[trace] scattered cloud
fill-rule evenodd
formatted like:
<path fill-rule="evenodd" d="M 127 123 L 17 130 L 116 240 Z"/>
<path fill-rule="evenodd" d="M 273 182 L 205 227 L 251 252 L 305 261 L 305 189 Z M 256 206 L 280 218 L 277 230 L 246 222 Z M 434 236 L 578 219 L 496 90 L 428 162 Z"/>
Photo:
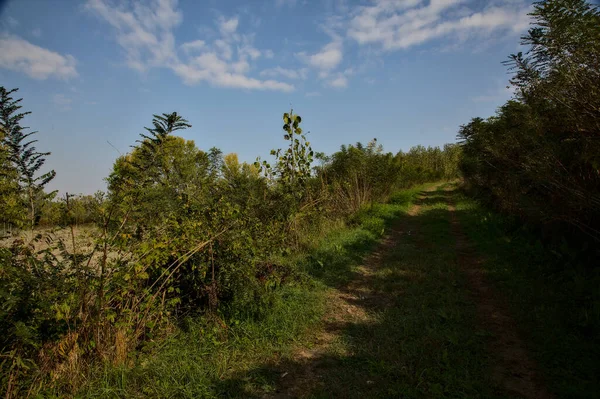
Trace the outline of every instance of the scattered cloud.
<path fill-rule="evenodd" d="M 72 99 L 68 97 L 63 94 L 55 94 L 52 99 L 52 101 L 58 109 L 63 110 L 61 111 L 66 111 L 71 109 Z"/>
<path fill-rule="evenodd" d="M 304 95 L 307 97 L 316 97 L 321 96 L 321 93 L 319 92 L 314 91 L 312 92 L 308 92 Z"/>
<path fill-rule="evenodd" d="M 17 36 L 9 35 L 0 36 L 0 68 L 21 72 L 35 79 L 44 80 L 50 77 L 54 77 L 62 79 L 66 79 L 78 76 L 75 66 L 76 62 L 75 58 L 70 55 L 63 55 L 53 51 L 35 45 Z"/>
<path fill-rule="evenodd" d="M 338 89 L 346 88 L 348 85 L 348 77 L 354 74 L 354 70 L 352 68 L 348 68 L 342 72 L 338 72 L 332 75 L 325 76 L 326 80 L 325 84 L 330 87 Z"/>
<path fill-rule="evenodd" d="M 87 0 L 85 8 L 110 24 L 117 32 L 117 41 L 124 51 L 126 58 L 126 64 L 131 68 L 142 72 L 152 68 L 175 62 L 175 40 L 172 29 L 180 24 L 183 19 L 182 13 L 176 9 L 177 0 L 154 0 L 150 3 L 134 3 L 129 9 L 125 5 L 113 6 L 106 0 Z"/>
<path fill-rule="evenodd" d="M 239 21 L 237 17 L 227 20 L 221 17 L 219 24 L 219 29 L 221 33 L 225 36 L 233 35 L 236 31 L 239 23 Z"/>
<path fill-rule="evenodd" d="M 180 46 L 181 49 L 187 53 L 198 51 L 202 50 L 206 48 L 206 42 L 203 40 L 197 40 L 193 41 L 184 43 Z"/>
<path fill-rule="evenodd" d="M 375 0 L 371 5 L 358 8 L 349 22 L 346 35 L 362 45 L 379 45 L 385 51 L 405 49 L 422 44 L 435 39 L 450 39 L 462 41 L 478 35 L 501 30 L 519 33 L 527 28 L 529 21 L 528 12 L 531 5 L 520 0 L 497 3 L 492 2 L 482 9 L 476 10 L 466 6 L 467 0 L 432 0 L 426 3 L 422 0 Z M 479 3 L 473 3 L 474 7 Z"/>
<path fill-rule="evenodd" d="M 327 72 L 337 67 L 343 61 L 342 41 L 336 38 L 331 42 L 324 46 L 321 50 L 314 54 L 310 55 L 306 54 L 305 52 L 297 53 L 297 56 L 303 61 L 309 65 L 319 70 Z"/>
<path fill-rule="evenodd" d="M 286 92 L 293 91 L 294 87 L 286 83 L 272 80 L 260 80 L 237 73 L 222 68 L 227 66 L 213 54 L 204 55 L 197 65 L 192 65 L 180 64 L 174 67 L 175 73 L 182 78 L 186 84 L 192 85 L 202 81 L 208 81 L 220 87 L 267 90 L 277 90 Z"/>
<path fill-rule="evenodd" d="M 327 82 L 327 85 L 334 88 L 346 88 L 348 85 L 348 81 L 346 77 L 342 75 L 339 76 L 332 79 Z"/>
<path fill-rule="evenodd" d="M 282 76 L 289 79 L 301 79 L 303 80 L 307 78 L 308 74 L 308 68 L 294 69 L 288 69 L 277 66 L 277 67 L 261 71 L 260 75 L 268 77 L 275 77 Z"/>
<path fill-rule="evenodd" d="M 373 85 L 373 79 L 365 76 L 369 61 L 391 51 L 404 50 L 435 41 L 444 49 L 455 49 L 473 38 L 494 40 L 503 33 L 520 33 L 527 28 L 529 21 L 528 12 L 532 6 L 525 0 L 492 0 L 485 2 L 470 0 L 371 0 L 356 4 L 343 0 L 327 0 L 325 6 L 328 11 L 317 23 L 319 30 L 325 33 L 329 39 L 316 48 L 304 50 L 293 50 L 300 65 L 284 68 L 275 64 L 258 69 L 256 61 L 276 58 L 273 50 L 256 48 L 253 33 L 248 33 L 248 29 L 255 30 L 259 24 L 247 9 L 238 8 L 235 15 L 216 17 L 212 29 L 200 30 L 199 37 L 184 43 L 178 43 L 174 35 L 175 29 L 182 24 L 184 16 L 176 0 L 149 0 L 145 2 L 115 2 L 111 0 L 86 0 L 85 8 L 108 23 L 114 29 L 117 41 L 124 53 L 126 66 L 141 72 L 154 68 L 171 69 L 185 84 L 194 85 L 203 82 L 219 87 L 267 90 L 292 91 L 294 87 L 291 81 L 306 79 L 311 70 L 324 86 L 338 89 L 347 87 L 352 74 L 362 75 L 366 82 Z M 353 43 L 358 45 L 358 62 L 354 63 L 355 71 L 343 70 Z M 297 0 L 275 0 L 276 7 L 292 7 L 306 4 Z"/>
<path fill-rule="evenodd" d="M 153 0 L 148 3 L 137 3 L 115 6 L 108 0 L 88 0 L 85 6 L 88 10 L 110 24 L 116 32 L 117 42 L 125 52 L 126 64 L 132 69 L 143 72 L 151 68 L 166 68 L 172 70 L 185 84 L 192 85 L 204 82 L 220 87 L 262 90 L 293 91 L 294 85 L 274 80 L 262 80 L 248 76 L 252 68 L 251 62 L 262 56 L 272 56 L 272 52 L 259 50 L 253 46 L 254 36 L 238 33 L 240 21 L 238 17 L 227 18 L 221 17 L 215 21 L 218 28 L 218 37 L 212 41 L 204 38 L 184 43 L 177 47 L 173 30 L 183 21 L 183 13 L 177 9 L 177 0 Z"/>
<path fill-rule="evenodd" d="M 295 54 L 299 59 L 317 71 L 317 76 L 321 79 L 325 79 L 327 86 L 335 88 L 344 88 L 348 86 L 348 80 L 345 73 L 335 72 L 335 69 L 342 63 L 343 57 L 343 43 L 341 37 L 333 35 L 333 40 L 324 46 L 317 52 L 313 54 L 309 54 L 302 52 Z"/>
<path fill-rule="evenodd" d="M 42 36 L 42 32 L 40 28 L 34 28 L 31 33 L 34 37 L 39 38 Z"/>

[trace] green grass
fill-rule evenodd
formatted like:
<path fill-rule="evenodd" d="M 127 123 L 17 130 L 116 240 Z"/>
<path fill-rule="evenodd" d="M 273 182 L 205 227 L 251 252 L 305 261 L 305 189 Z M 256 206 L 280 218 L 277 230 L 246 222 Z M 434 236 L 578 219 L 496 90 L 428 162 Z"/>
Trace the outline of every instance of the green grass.
<path fill-rule="evenodd" d="M 600 315 L 600 269 L 585 267 L 568 253 L 568 248 L 544 248 L 536 235 L 523 226 L 495 214 L 462 195 L 457 195 L 457 211 L 465 231 L 480 253 L 485 255 L 484 267 L 499 290 L 509 299 L 512 312 L 545 378 L 546 385 L 560 398 L 597 398 L 600 392 Z"/>
<path fill-rule="evenodd" d="M 364 323 L 351 323 L 342 332 L 341 348 L 314 361 L 322 382 L 306 396 L 320 398 L 388 398 L 392 397 L 413 398 L 491 398 L 499 396 L 492 389 L 486 373 L 488 361 L 484 346 L 485 333 L 474 326 L 475 308 L 466 293 L 465 281 L 456 264 L 454 239 L 451 235 L 445 193 L 440 190 L 426 194 L 421 213 L 416 216 L 401 214 L 396 228 L 404 229 L 403 237 L 385 255 L 379 268 L 364 284 L 372 288 L 375 299 L 360 305 L 372 317 Z M 285 364 L 278 370 L 293 369 L 293 365 Z"/>
<path fill-rule="evenodd" d="M 88 383 L 77 396 L 91 398 L 132 398 L 141 397 L 174 398 L 252 397 L 275 391 L 280 374 L 271 365 L 290 361 L 292 352 L 298 346 L 310 345 L 315 333 L 320 327 L 325 305 L 326 290 L 351 280 L 356 268 L 377 243 L 385 227 L 410 207 L 411 202 L 423 187 L 418 187 L 395 196 L 394 205 L 377 205 L 363 211 L 353 219 L 350 227 L 337 226 L 316 246 L 303 253 L 293 255 L 285 260 L 306 276 L 294 285 L 282 287 L 275 292 L 271 307 L 261 319 L 249 318 L 238 320 L 225 320 L 229 327 L 225 330 L 199 318 L 186 320 L 178 331 L 149 353 L 139 355 L 133 367 L 117 367 L 107 366 L 101 370 L 96 370 Z"/>
<path fill-rule="evenodd" d="M 198 319 L 189 319 L 180 331 L 162 344 L 160 349 L 151 354 L 141 356 L 134 368 L 106 368 L 101 375 L 81 396 L 92 398 L 126 397 L 187 398 L 222 397 L 238 392 L 267 392 L 272 389 L 268 382 L 258 378 L 252 378 L 251 367 L 269 361 L 275 356 L 287 356 L 294 343 L 302 343 L 301 339 L 306 338 L 307 330 L 320 319 L 323 307 L 322 295 L 324 290 L 319 287 L 309 291 L 306 287 L 287 287 L 278 291 L 278 298 L 268 315 L 259 321 L 250 319 L 231 323 L 227 331 Z M 247 378 L 230 383 L 223 380 L 234 373 L 248 373 Z"/>

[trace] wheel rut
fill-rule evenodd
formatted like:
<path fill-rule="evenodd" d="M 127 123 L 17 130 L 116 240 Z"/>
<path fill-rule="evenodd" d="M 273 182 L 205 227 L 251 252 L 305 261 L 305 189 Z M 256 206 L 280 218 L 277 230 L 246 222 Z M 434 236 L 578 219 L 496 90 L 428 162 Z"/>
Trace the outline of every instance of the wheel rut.
<path fill-rule="evenodd" d="M 514 397 L 530 399 L 549 399 L 553 397 L 547 390 L 542 382 L 536 365 L 529 355 L 527 347 L 519 335 L 517 324 L 510 315 L 506 299 L 490 284 L 482 266 L 483 260 L 476 252 L 465 233 L 458 218 L 455 204 L 451 196 L 448 196 L 448 208 L 450 215 L 451 231 L 456 240 L 456 250 L 458 264 L 467 277 L 471 296 L 477 307 L 478 323 L 491 334 L 488 344 L 488 349 L 493 363 L 490 371 L 492 379 L 503 392 Z"/>

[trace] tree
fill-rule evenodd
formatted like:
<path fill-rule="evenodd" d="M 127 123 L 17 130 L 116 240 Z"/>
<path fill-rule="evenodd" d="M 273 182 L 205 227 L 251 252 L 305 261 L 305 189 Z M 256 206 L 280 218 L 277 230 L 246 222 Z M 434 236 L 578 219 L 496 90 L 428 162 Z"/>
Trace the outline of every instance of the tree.
<path fill-rule="evenodd" d="M 584 0 L 547 0 L 534 2 L 534 9 L 531 15 L 535 24 L 522 39 L 521 45 L 530 47 L 526 53 L 512 54 L 506 64 L 516 73 L 510 82 L 518 88 L 521 99 L 530 104 L 546 103 L 556 109 L 580 135 L 596 135 L 600 129 L 599 119 L 600 113 L 600 31 L 600 12 L 598 6 L 588 3 Z"/>
<path fill-rule="evenodd" d="M 7 159 L 14 171 L 18 185 L 18 193 L 24 196 L 29 210 L 28 216 L 30 228 L 34 229 L 40 210 L 40 205 L 48 195 L 43 192 L 44 188 L 56 175 L 54 170 L 40 174 L 41 169 L 45 162 L 45 158 L 51 152 L 38 152 L 33 145 L 37 140 L 28 140 L 28 138 L 37 132 L 24 133 L 29 128 L 20 126 L 21 120 L 31 112 L 18 112 L 22 107 L 20 103 L 22 99 L 15 100 L 10 96 L 19 89 L 7 91 L 4 87 L 0 87 L 0 122 L 3 138 L 2 146 L 6 149 Z"/>
<path fill-rule="evenodd" d="M 511 83 L 517 88 L 516 98 L 500 107 L 496 115 L 486 120 L 476 118 L 461 128 L 458 138 L 462 139 L 463 155 L 461 169 L 467 181 L 485 198 L 496 207 L 542 228 L 550 236 L 565 237 L 564 233 L 580 244 L 590 238 L 600 241 L 600 28 L 600 8 L 582 0 L 546 0 L 535 2 L 532 14 L 534 25 L 522 39 L 522 44 L 529 47 L 528 52 L 511 55 L 506 63 L 514 73 Z"/>
<path fill-rule="evenodd" d="M 144 127 L 149 134 L 140 134 L 142 139 L 136 141 L 140 144 L 138 148 L 138 154 L 136 167 L 141 170 L 150 169 L 156 172 L 160 171 L 164 172 L 163 176 L 146 174 L 149 179 L 157 182 L 169 174 L 168 166 L 164 164 L 167 160 L 161 152 L 164 146 L 165 141 L 171 137 L 169 135 L 176 131 L 190 128 L 191 124 L 175 112 L 168 114 L 164 113 L 161 115 L 153 115 L 152 128 Z"/>
<path fill-rule="evenodd" d="M 283 118 L 284 122 L 283 129 L 285 132 L 283 136 L 285 140 L 289 142 L 287 150 L 279 149 L 271 151 L 271 155 L 276 157 L 275 167 L 271 169 L 271 165 L 264 160 L 261 164 L 258 159 L 254 165 L 268 176 L 275 177 L 292 191 L 296 194 L 301 195 L 301 188 L 305 183 L 311 174 L 311 165 L 314 153 L 300 126 L 302 120 L 300 116 L 293 114 L 293 109 L 288 113 L 284 113 Z"/>

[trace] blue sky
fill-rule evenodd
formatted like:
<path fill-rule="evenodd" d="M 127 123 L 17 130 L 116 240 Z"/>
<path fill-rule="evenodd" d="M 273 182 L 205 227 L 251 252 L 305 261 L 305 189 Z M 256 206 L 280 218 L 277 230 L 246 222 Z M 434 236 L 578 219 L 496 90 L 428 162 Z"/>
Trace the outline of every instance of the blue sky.
<path fill-rule="evenodd" d="M 180 134 L 205 150 L 215 146 L 251 162 L 258 156 L 268 157 L 269 149 L 282 146 L 281 115 L 292 106 L 302 118 L 314 150 L 334 153 L 340 145 L 377 138 L 388 151 L 408 150 L 412 145 L 439 145 L 454 141 L 458 127 L 474 116 L 486 117 L 511 96 L 506 68 L 500 63 L 511 53 L 519 51 L 519 37 L 528 28 L 531 2 L 519 0 L 472 1 L 468 0 L 242 0 L 150 0 L 146 1 L 86 0 L 76 1 L 18 0 L 0 2 L 0 84 L 8 89 L 18 87 L 25 110 L 32 111 L 25 124 L 38 132 L 38 150 L 53 152 L 46 164 L 58 173 L 50 188 L 75 193 L 89 193 L 105 188 L 104 180 L 119 152 L 126 153 L 155 114 L 177 111 L 194 126 Z"/>

